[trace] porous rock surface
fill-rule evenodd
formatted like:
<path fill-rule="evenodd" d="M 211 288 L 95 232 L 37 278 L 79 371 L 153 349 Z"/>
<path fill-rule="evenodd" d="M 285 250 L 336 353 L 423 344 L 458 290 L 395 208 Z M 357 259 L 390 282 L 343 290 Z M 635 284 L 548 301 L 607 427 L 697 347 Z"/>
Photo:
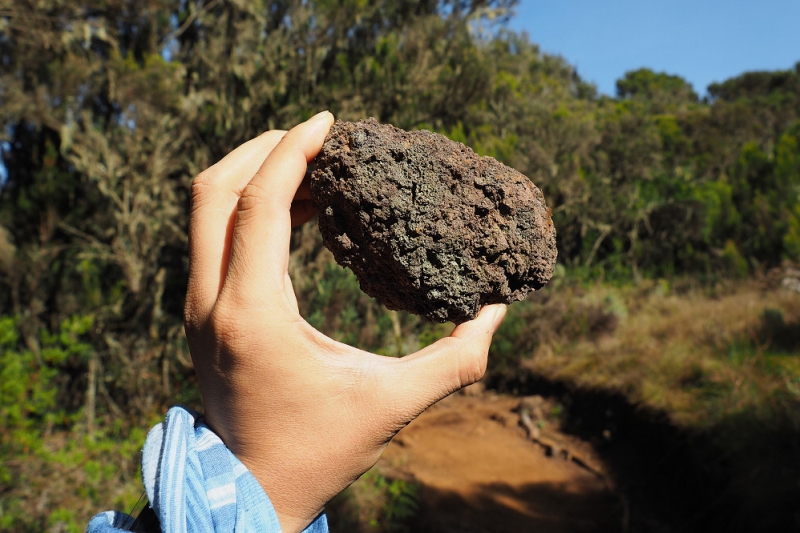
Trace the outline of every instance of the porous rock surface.
<path fill-rule="evenodd" d="M 324 242 L 339 263 L 355 272 L 363 291 L 381 301 L 389 309 L 409 311 L 435 321 L 460 323 L 475 317 L 483 304 L 519 302 L 531 291 L 542 287 L 552 276 L 556 259 L 556 234 L 542 193 L 527 177 L 489 157 L 481 157 L 462 144 L 428 131 L 407 132 L 371 119 L 355 122 L 336 121 L 325 141 L 311 177 L 311 193 Z"/>

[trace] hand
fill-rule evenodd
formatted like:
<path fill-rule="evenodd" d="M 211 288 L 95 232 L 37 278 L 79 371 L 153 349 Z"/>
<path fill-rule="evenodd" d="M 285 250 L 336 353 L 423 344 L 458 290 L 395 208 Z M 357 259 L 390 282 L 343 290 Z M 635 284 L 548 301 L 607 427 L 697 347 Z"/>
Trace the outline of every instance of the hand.
<path fill-rule="evenodd" d="M 416 353 L 400 359 L 379 356 L 333 341 L 310 326 L 300 315 L 288 271 L 291 225 L 313 217 L 306 190 L 298 192 L 308 164 L 318 153 L 334 118 L 326 111 L 287 132 L 271 131 L 245 143 L 193 181 L 190 232 L 190 272 L 185 314 L 186 332 L 204 400 L 206 422 L 257 478 L 274 505 L 285 532 L 301 531 L 320 513 L 327 502 L 375 464 L 391 438 L 430 405 L 484 376 L 491 337 L 505 315 L 505 305 L 485 306 L 475 320 L 457 326 L 451 335 Z"/>

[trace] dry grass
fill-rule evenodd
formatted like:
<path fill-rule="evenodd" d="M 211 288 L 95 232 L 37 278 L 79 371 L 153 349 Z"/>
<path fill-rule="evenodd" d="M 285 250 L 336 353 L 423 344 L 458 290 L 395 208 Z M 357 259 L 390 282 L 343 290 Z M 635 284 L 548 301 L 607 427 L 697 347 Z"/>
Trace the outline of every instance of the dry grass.
<path fill-rule="evenodd" d="M 567 290 L 563 297 L 579 302 L 604 302 L 607 312 L 619 318 L 615 326 L 594 335 L 562 336 L 540 343 L 524 365 L 547 378 L 570 382 L 580 387 L 621 392 L 633 402 L 666 412 L 674 423 L 680 426 L 703 427 L 720 422 L 724 417 L 743 412 L 760 413 L 766 417 L 788 416 L 800 424 L 800 417 L 795 408 L 800 400 L 800 294 L 780 289 L 764 290 L 751 283 L 712 297 L 698 288 L 682 294 L 671 293 L 665 284 L 653 283 L 644 287 L 621 289 L 599 286 L 583 291 Z M 546 301 L 544 307 L 555 307 Z"/>

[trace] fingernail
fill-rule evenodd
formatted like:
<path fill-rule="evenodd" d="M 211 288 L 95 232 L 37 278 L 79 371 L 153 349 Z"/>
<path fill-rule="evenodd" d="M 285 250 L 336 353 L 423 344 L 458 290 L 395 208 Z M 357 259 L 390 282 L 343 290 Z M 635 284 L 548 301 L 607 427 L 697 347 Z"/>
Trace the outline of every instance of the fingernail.
<path fill-rule="evenodd" d="M 328 115 L 332 115 L 328 109 L 317 114 L 310 118 L 307 122 L 313 122 L 320 121 L 324 116 L 327 120 Z"/>
<path fill-rule="evenodd" d="M 507 306 L 504 304 L 499 304 L 495 312 L 493 324 L 493 334 L 497 331 L 502 323 L 507 311 Z"/>

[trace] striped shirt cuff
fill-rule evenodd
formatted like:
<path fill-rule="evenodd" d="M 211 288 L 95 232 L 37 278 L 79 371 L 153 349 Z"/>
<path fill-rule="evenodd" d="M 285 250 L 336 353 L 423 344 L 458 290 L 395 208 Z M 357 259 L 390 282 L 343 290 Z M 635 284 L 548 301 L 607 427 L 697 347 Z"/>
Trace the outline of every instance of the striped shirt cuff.
<path fill-rule="evenodd" d="M 252 474 L 196 414 L 179 406 L 170 409 L 164 422 L 154 427 L 149 433 L 143 450 L 142 475 L 147 494 L 164 533 L 225 532 L 254 532 L 279 533 L 281 529 L 277 515 L 268 497 Z M 110 533 L 129 530 L 133 519 L 122 513 L 110 511 L 94 516 L 87 528 L 87 533 Z M 328 533 L 327 521 L 323 513 L 303 533 Z"/>

